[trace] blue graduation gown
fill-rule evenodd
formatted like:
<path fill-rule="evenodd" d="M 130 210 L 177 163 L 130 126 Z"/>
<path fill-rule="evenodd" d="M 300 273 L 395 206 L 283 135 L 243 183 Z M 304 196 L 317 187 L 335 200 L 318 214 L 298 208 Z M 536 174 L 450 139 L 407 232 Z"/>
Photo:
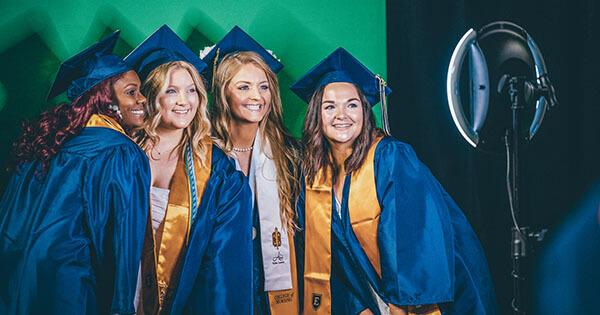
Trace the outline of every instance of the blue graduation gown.
<path fill-rule="evenodd" d="M 463 213 L 430 172 L 418 159 L 410 146 L 391 137 L 384 137 L 377 146 L 374 161 L 376 193 L 381 212 L 377 233 L 378 237 L 377 243 L 380 255 L 381 279 L 377 274 L 356 237 L 349 220 L 348 205 L 351 177 L 347 176 L 343 188 L 343 198 L 341 202 L 341 219 L 337 213 L 333 199 L 331 238 L 331 294 L 333 314 L 356 314 L 368 307 L 374 314 L 379 314 L 376 301 L 370 291 L 369 284 L 385 302 L 400 306 L 410 306 L 438 304 L 443 314 L 495 314 L 495 298 L 486 260 L 478 240 Z M 299 225 L 304 228 L 305 200 L 303 188 L 298 203 Z M 304 233 L 298 233 L 297 244 L 304 241 Z M 297 257 L 302 257 L 303 246 L 297 246 Z"/>
<path fill-rule="evenodd" d="M 253 314 L 271 314 L 267 292 L 264 291 L 264 270 L 262 258 L 262 248 L 260 236 L 261 234 L 258 210 L 254 209 L 253 214 L 253 228 L 256 232 L 255 237 L 252 242 L 253 252 Z"/>
<path fill-rule="evenodd" d="M 252 267 L 251 218 L 252 213 L 251 194 L 247 180 L 241 172 L 236 171 L 234 162 L 217 147 L 213 145 L 212 154 L 211 173 L 204 192 L 196 218 L 191 229 L 190 238 L 182 265 L 179 282 L 171 309 L 171 314 L 252 314 Z"/>
<path fill-rule="evenodd" d="M 137 277 L 149 206 L 150 168 L 145 154 L 125 135 L 112 129 L 100 127 L 86 127 L 77 136 L 66 142 L 51 162 L 47 174 L 40 176 L 41 164 L 35 161 L 19 165 L 8 185 L 0 205 L 0 314 L 106 314 L 110 313 L 131 314 L 135 312 L 133 303 L 136 287 Z"/>

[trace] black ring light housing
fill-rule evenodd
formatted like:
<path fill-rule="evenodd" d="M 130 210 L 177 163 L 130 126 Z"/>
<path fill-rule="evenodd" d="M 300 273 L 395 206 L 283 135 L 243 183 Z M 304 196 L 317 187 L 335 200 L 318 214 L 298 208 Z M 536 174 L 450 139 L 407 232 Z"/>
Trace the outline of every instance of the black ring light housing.
<path fill-rule="evenodd" d="M 519 77 L 523 83 L 523 101 L 524 107 L 521 113 L 522 119 L 519 123 L 520 134 L 525 135 L 524 140 L 531 140 L 537 133 L 543 120 L 546 110 L 557 103 L 552 86 L 548 77 L 545 62 L 537 45 L 531 36 L 522 28 L 514 23 L 501 21 L 488 24 L 477 31 L 471 29 L 463 35 L 453 52 L 447 73 L 447 95 L 450 111 L 455 124 L 462 136 L 470 145 L 483 151 L 499 153 L 504 151 L 504 139 L 507 129 L 511 129 L 511 103 L 506 81 L 511 77 Z M 467 60 L 470 87 L 469 91 L 461 90 L 461 82 L 464 82 L 465 74 L 462 70 Z M 463 105 L 463 99 L 470 99 L 468 106 Z M 531 121 L 527 125 L 522 121 Z"/>

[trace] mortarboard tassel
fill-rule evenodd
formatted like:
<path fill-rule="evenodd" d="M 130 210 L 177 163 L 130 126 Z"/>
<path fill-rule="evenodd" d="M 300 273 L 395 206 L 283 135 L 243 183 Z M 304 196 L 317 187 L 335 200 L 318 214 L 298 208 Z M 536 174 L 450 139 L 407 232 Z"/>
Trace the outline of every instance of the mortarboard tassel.
<path fill-rule="evenodd" d="M 378 82 L 381 110 L 382 126 L 383 130 L 386 135 L 391 135 L 389 125 L 388 114 L 387 109 L 386 86 L 387 85 L 384 79 L 378 75 L 376 75 Z"/>
<path fill-rule="evenodd" d="M 212 75 L 211 82 L 211 87 L 213 94 L 215 87 L 214 80 L 217 68 L 218 60 L 219 58 L 220 48 L 217 47 L 216 54 L 215 52 L 215 57 L 213 63 Z"/>

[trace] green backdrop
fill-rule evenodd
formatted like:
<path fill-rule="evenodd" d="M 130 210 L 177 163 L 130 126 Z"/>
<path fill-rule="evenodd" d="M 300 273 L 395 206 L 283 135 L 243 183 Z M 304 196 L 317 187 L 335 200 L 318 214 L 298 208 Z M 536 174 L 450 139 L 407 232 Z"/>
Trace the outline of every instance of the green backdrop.
<path fill-rule="evenodd" d="M 68 1 L 64 0 L 48 1 L 22 0 L 18 1 L 0 0 L 0 163 L 5 164 L 10 148 L 10 144 L 19 133 L 21 121 L 34 117 L 44 109 L 64 99 L 58 98 L 49 103 L 44 100 L 60 62 L 114 30 L 121 29 L 121 38 L 115 50 L 117 54 L 123 56 L 161 25 L 167 23 L 195 52 L 217 41 L 234 25 L 239 25 L 265 47 L 274 51 L 286 67 L 279 74 L 284 110 L 284 121 L 294 135 L 299 137 L 306 105 L 289 90 L 289 85 L 312 66 L 339 46 L 345 47 L 373 71 L 386 77 L 386 36 L 385 1 L 318 0 L 290 1 L 273 0 L 235 1 L 216 0 L 210 1 Z M 3 170 L 0 179 L 0 192 L 7 177 Z"/>

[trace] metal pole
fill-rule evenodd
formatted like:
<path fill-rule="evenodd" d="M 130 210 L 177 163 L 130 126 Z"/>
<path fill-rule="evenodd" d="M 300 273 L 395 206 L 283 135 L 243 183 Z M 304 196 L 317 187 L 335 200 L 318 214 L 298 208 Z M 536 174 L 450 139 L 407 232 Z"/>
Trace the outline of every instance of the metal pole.
<path fill-rule="evenodd" d="M 519 113 L 524 107 L 524 78 L 510 77 L 508 93 L 511 101 L 512 125 L 509 133 L 511 138 L 510 153 L 510 174 L 511 178 L 510 181 L 511 185 L 510 190 L 511 198 L 508 199 L 511 203 L 511 211 L 513 211 L 514 218 L 518 218 L 520 210 L 519 201 L 519 152 L 520 142 Z M 526 253 L 526 232 L 521 229 L 517 226 L 512 228 L 512 255 L 513 269 L 512 273 L 513 281 L 513 298 L 512 302 L 513 314 L 518 315 L 525 315 L 526 313 L 522 304 L 523 299 L 521 287 L 523 279 L 521 272 L 521 259 L 525 257 Z"/>

